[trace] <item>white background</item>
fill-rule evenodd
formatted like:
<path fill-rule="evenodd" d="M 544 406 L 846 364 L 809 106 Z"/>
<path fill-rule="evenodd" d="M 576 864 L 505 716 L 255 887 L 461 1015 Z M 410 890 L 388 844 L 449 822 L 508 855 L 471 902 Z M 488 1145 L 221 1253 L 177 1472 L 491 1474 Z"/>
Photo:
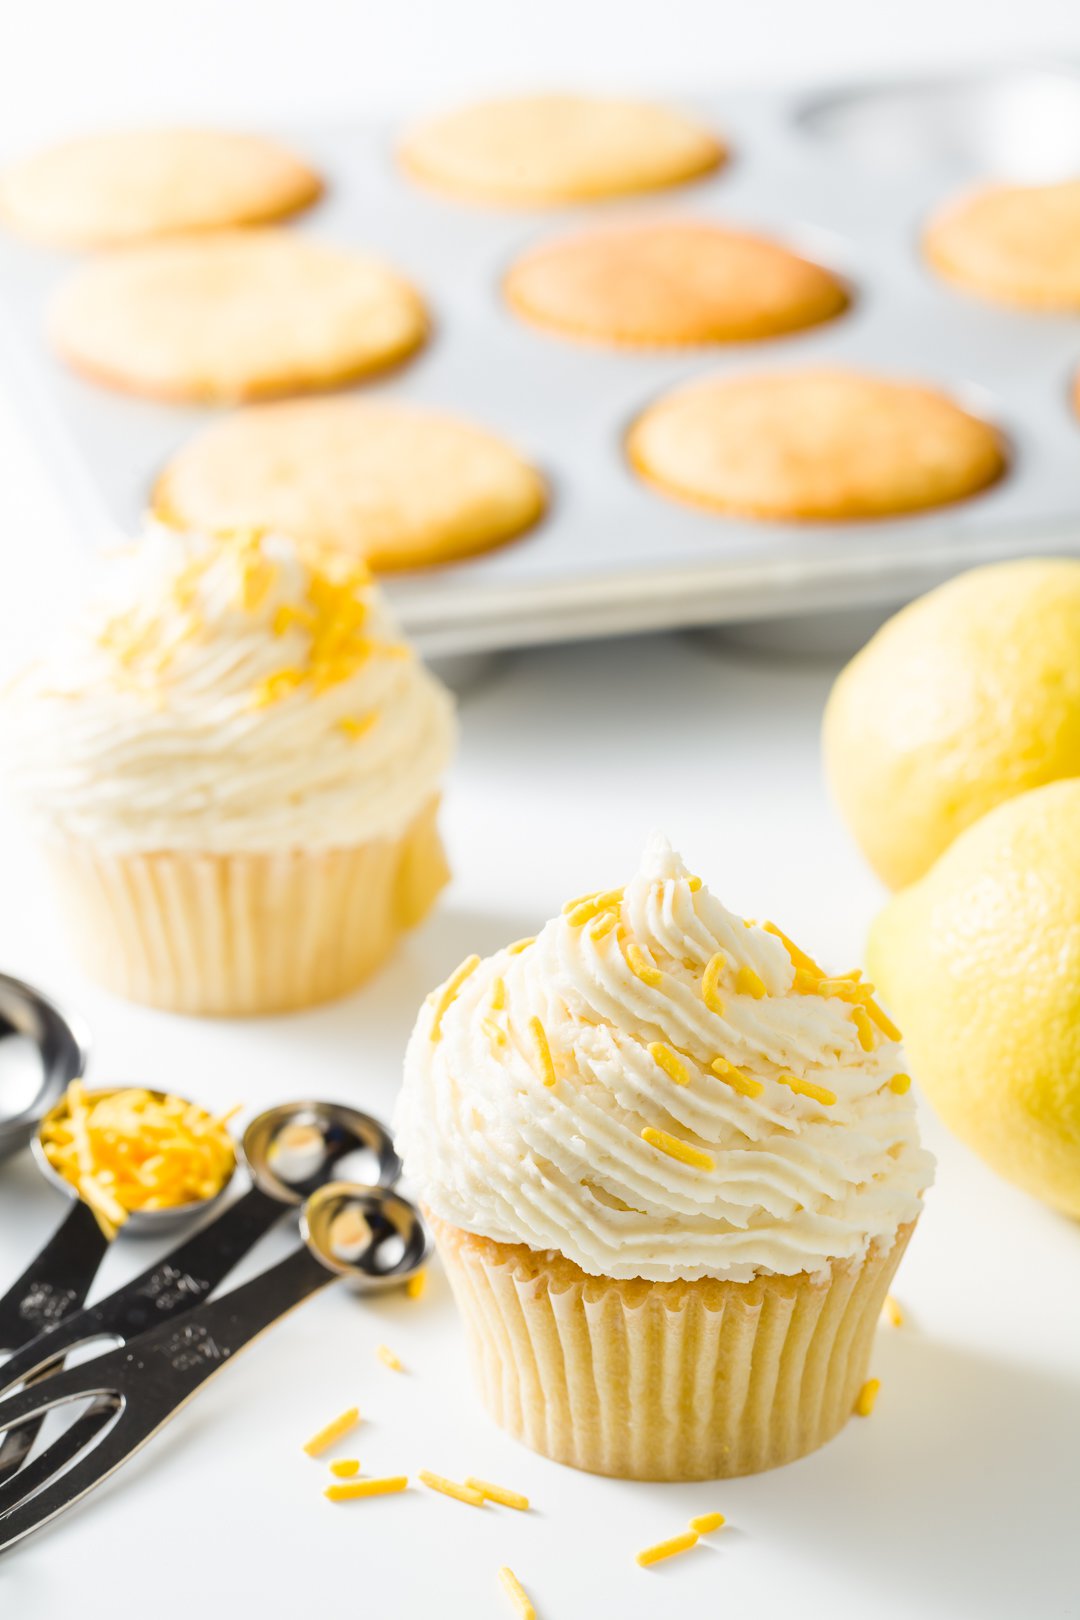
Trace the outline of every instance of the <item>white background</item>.
<path fill-rule="evenodd" d="M 1080 1488 L 1080 1232 L 995 1179 L 926 1115 L 926 1134 L 940 1158 L 939 1180 L 897 1286 L 911 1323 L 880 1335 L 873 1366 L 884 1382 L 878 1411 L 816 1456 L 779 1473 L 710 1487 L 645 1486 L 595 1480 L 538 1460 L 498 1433 L 475 1404 L 446 1287 L 437 1276 L 427 1299 L 363 1305 L 335 1291 L 301 1310 L 228 1372 L 94 1502 L 0 1562 L 0 1607 L 20 1620 L 140 1611 L 163 1617 L 356 1612 L 462 1620 L 509 1614 L 494 1571 L 509 1561 L 532 1593 L 543 1620 L 644 1620 L 666 1610 L 764 1620 L 791 1616 L 1004 1620 L 1080 1616 L 1076 1518 Z M 258 1024 L 201 1024 L 126 1007 L 89 985 L 69 960 L 22 831 L 0 821 L 0 966 L 37 980 L 85 1012 L 97 1037 L 93 1077 L 141 1080 L 248 1107 L 309 1090 L 390 1112 L 405 1038 L 420 997 L 463 955 L 533 930 L 568 894 L 625 879 L 650 826 L 663 826 L 733 907 L 774 917 L 834 967 L 855 961 L 880 895 L 827 804 L 817 763 L 820 711 L 837 663 L 768 659 L 684 637 L 659 638 L 533 653 L 505 663 L 463 701 L 464 745 L 448 786 L 445 825 L 457 879 L 440 910 L 368 991 L 334 1007 Z M 590 4 L 580 0 L 344 4 L 344 0 L 0 3 L 0 149 L 8 153 L 70 128 L 151 118 L 254 120 L 381 112 L 494 87 L 541 82 L 681 90 L 1080 51 L 1080 10 L 1063 0 L 745 3 Z M 73 573 L 80 550 L 11 413 L 0 400 L 0 662 L 15 661 Z M 487 1475 L 532 1494 L 534 1515 L 473 1510 L 424 1492 L 337 1509 L 321 1500 L 322 1469 L 299 1453 L 305 1435 L 355 1400 L 368 1418 L 356 1441 L 365 1471 Z M 0 1287 L 57 1220 L 59 1205 L 24 1157 L 0 1167 Z M 632 1552 L 715 1505 L 731 1522 L 713 1544 L 649 1573 L 634 1567 Z M 119 1244 L 101 1277 L 107 1287 L 150 1257 L 143 1245 Z M 374 1358 L 379 1341 L 391 1343 L 410 1370 L 395 1376 Z"/>

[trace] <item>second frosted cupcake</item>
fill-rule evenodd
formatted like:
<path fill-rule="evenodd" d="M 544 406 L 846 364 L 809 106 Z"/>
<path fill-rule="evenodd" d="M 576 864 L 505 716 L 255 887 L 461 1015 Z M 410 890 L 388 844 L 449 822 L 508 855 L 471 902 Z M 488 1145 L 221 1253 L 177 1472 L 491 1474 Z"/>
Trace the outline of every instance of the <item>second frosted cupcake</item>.
<path fill-rule="evenodd" d="M 378 967 L 402 932 L 423 917 L 448 876 L 435 822 L 439 785 L 456 737 L 451 698 L 408 649 L 365 570 L 252 531 L 213 540 L 160 530 L 111 561 L 103 589 L 49 655 L 14 681 L 0 709 L 11 781 L 42 839 L 86 969 L 120 994 L 164 1008 L 201 1013 L 256 1013 L 294 1008 L 345 993 Z"/>
<path fill-rule="evenodd" d="M 532 940 L 463 964 L 423 1009 L 408 1051 L 398 1144 L 429 1208 L 441 1255 L 467 1326 L 483 1399 L 502 1425 L 553 1459 L 607 1475 L 672 1480 L 738 1475 L 790 1461 L 828 1440 L 850 1416 L 865 1374 L 877 1317 L 932 1177 L 932 1159 L 921 1148 L 895 1031 L 859 978 L 831 980 L 775 929 L 745 924 L 722 906 L 658 839 L 626 888 L 581 897 Z"/>

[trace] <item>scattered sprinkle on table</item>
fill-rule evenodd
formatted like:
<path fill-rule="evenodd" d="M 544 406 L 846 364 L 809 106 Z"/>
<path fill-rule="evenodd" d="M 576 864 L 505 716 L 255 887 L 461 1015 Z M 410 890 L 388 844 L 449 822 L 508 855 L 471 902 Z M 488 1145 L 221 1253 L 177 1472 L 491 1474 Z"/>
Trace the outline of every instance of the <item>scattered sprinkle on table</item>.
<path fill-rule="evenodd" d="M 330 1465 L 330 1471 L 336 1478 L 352 1478 L 359 1473 L 360 1465 L 359 1460 L 355 1458 L 335 1460 Z"/>
<path fill-rule="evenodd" d="M 480 1493 L 482 1497 L 509 1508 L 519 1511 L 528 1511 L 530 1505 L 528 1497 L 496 1484 L 468 1475 L 465 1480 L 465 1485 L 471 1489 Z"/>
<path fill-rule="evenodd" d="M 881 1386 L 881 1381 L 877 1378 L 871 1378 L 863 1384 L 855 1403 L 855 1413 L 861 1417 L 868 1417 L 873 1412 Z"/>
<path fill-rule="evenodd" d="M 710 1512 L 693 1517 L 689 1522 L 689 1528 L 699 1534 L 708 1534 L 721 1528 L 726 1522 L 724 1514 L 717 1512 Z"/>
<path fill-rule="evenodd" d="M 479 1507 L 484 1506 L 484 1495 L 478 1490 L 469 1485 L 461 1484 L 426 1470 L 421 1470 L 418 1475 L 420 1481 L 430 1489 L 472 1506 Z"/>
<path fill-rule="evenodd" d="M 340 1502 L 356 1500 L 404 1491 L 408 1484 L 408 1476 L 402 1475 L 381 1478 L 349 1481 L 327 1486 L 324 1492 L 325 1497 L 332 1502 Z"/>
<path fill-rule="evenodd" d="M 426 1291 L 427 1283 L 427 1270 L 420 1270 L 410 1278 L 406 1285 L 406 1294 L 413 1299 L 421 1299 Z"/>
<path fill-rule="evenodd" d="M 359 1411 L 357 1407 L 351 1407 L 342 1413 L 314 1435 L 304 1444 L 303 1449 L 308 1456 L 317 1457 L 331 1445 L 353 1429 L 359 1423 Z"/>
<path fill-rule="evenodd" d="M 536 1611 L 526 1592 L 512 1570 L 507 1565 L 499 1568 L 499 1579 L 510 1599 L 520 1620 L 536 1620 Z"/>
<path fill-rule="evenodd" d="M 699 1537 L 697 1531 L 689 1530 L 643 1549 L 636 1556 L 636 1561 L 639 1566 L 646 1567 L 691 1549 L 697 1544 Z"/>
<path fill-rule="evenodd" d="M 399 1372 L 404 1372 L 404 1367 L 399 1357 L 385 1344 L 380 1344 L 377 1348 L 376 1354 L 381 1362 L 390 1369 Z"/>

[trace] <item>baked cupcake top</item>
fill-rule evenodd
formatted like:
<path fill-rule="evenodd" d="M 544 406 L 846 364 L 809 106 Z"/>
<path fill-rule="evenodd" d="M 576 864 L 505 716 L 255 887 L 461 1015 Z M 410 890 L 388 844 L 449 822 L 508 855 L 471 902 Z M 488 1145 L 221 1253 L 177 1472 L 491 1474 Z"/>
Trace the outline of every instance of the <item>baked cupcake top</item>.
<path fill-rule="evenodd" d="M 213 538 L 159 529 L 108 559 L 99 588 L 49 651 L 11 683 L 0 702 L 0 734 L 13 787 L 42 832 L 121 852 L 175 850 L 233 853 L 342 847 L 401 831 L 434 791 L 451 753 L 456 727 L 450 697 L 405 644 L 391 614 L 362 565 L 299 548 L 286 538 L 249 531 Z"/>
<path fill-rule="evenodd" d="M 921 1147 L 897 1032 L 857 974 L 832 980 L 771 924 L 747 924 L 717 901 L 663 839 L 654 838 L 628 886 L 571 902 L 533 941 L 519 942 L 484 960 L 470 957 L 424 1005 L 409 1045 L 397 1125 L 408 1172 L 435 1216 L 491 1239 L 559 1252 L 592 1275 L 665 1281 L 713 1276 L 742 1282 L 759 1273 L 815 1272 L 832 1259 L 857 1258 L 918 1214 L 934 1161 Z"/>

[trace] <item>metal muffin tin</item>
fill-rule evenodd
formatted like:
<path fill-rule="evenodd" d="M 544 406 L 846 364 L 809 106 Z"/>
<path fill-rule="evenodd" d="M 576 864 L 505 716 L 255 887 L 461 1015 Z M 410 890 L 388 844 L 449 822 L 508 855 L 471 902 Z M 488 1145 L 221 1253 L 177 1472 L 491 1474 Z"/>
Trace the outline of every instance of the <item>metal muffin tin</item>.
<path fill-rule="evenodd" d="M 981 177 L 1052 179 L 1080 171 L 1080 72 L 1054 65 L 969 78 L 832 92 L 728 93 L 687 105 L 732 144 L 729 165 L 698 183 L 626 202 L 548 211 L 500 211 L 442 197 L 408 182 L 393 161 L 396 131 L 357 126 L 279 131 L 328 176 L 328 195 L 294 228 L 384 254 L 423 288 L 435 318 L 435 337 L 414 361 L 362 389 L 460 413 L 502 434 L 540 467 L 550 481 L 551 511 L 531 533 L 486 556 L 387 582 L 406 629 L 429 654 L 464 653 L 618 632 L 824 613 L 902 601 L 967 566 L 1016 555 L 1080 551 L 1080 427 L 1068 399 L 1071 376 L 1080 363 L 1080 320 L 994 307 L 943 283 L 921 262 L 920 225 L 940 202 Z M 788 525 L 730 518 L 674 502 L 638 480 L 624 460 L 624 432 L 640 409 L 674 386 L 701 375 L 814 365 L 823 361 L 938 384 L 1001 427 L 1010 444 L 1009 476 L 981 496 L 924 514 L 869 523 Z M 810 331 L 755 344 L 645 352 L 580 344 L 523 324 L 502 302 L 500 278 L 519 252 L 547 238 L 596 223 L 658 216 L 701 217 L 772 233 L 844 275 L 854 295 L 849 314 Z M 22 389 L 31 426 L 86 534 L 111 536 L 137 526 L 154 476 L 174 450 L 217 413 L 146 402 L 79 380 L 50 356 L 40 334 L 44 301 L 71 261 L 5 237 L 0 245 L 0 291 L 10 320 L 8 377 Z"/>

